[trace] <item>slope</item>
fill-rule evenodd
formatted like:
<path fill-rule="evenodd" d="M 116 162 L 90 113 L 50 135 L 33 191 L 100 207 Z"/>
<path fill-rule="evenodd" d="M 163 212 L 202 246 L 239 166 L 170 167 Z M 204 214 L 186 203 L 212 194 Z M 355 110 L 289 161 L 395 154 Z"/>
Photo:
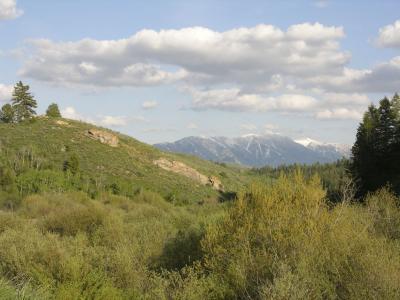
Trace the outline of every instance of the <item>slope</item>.
<path fill-rule="evenodd" d="M 218 197 L 220 192 L 207 185 L 202 184 L 186 176 L 165 170 L 156 165 L 154 161 L 161 158 L 171 161 L 179 161 L 206 176 L 213 176 L 221 181 L 225 191 L 235 190 L 249 180 L 246 170 L 205 161 L 188 156 L 165 153 L 149 145 L 140 142 L 130 137 L 86 123 L 63 119 L 51 119 L 40 117 L 31 122 L 16 124 L 0 124 L 0 163 L 5 167 L 12 169 L 17 176 L 18 190 L 23 193 L 26 188 L 26 194 L 34 192 L 41 192 L 40 182 L 45 182 L 45 188 L 61 191 L 68 188 L 64 182 L 66 176 L 70 178 L 67 186 L 76 185 L 78 189 L 94 193 L 104 190 L 108 190 L 129 196 L 134 194 L 141 189 L 151 190 L 159 193 L 164 197 L 186 202 Z M 79 174 L 72 175 L 65 171 L 72 157 L 76 157 L 79 163 Z M 117 145 L 108 144 L 107 137 L 116 138 Z M 102 134 L 101 138 L 91 135 L 88 131 Z"/>

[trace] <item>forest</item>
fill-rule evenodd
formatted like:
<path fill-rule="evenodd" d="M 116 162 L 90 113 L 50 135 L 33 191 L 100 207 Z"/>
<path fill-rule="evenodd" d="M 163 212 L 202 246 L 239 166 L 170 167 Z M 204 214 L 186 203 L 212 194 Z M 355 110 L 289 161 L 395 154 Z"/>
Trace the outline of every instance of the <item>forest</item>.
<path fill-rule="evenodd" d="M 0 299 L 400 299 L 400 97 L 396 94 L 392 99 L 384 98 L 377 107 L 371 104 L 360 123 L 350 159 L 343 159 L 333 164 L 297 165 L 251 169 L 204 161 L 188 156 L 165 153 L 120 134 L 120 147 L 113 148 L 88 138 L 83 132 L 94 125 L 61 118 L 57 104 L 50 105 L 45 116 L 36 116 L 37 104 L 27 85 L 20 82 L 15 86 L 12 102 L 1 107 L 0 120 Z M 225 190 L 218 191 L 173 173 L 161 170 L 151 162 L 160 157 L 178 160 L 204 173 L 220 178 Z"/>

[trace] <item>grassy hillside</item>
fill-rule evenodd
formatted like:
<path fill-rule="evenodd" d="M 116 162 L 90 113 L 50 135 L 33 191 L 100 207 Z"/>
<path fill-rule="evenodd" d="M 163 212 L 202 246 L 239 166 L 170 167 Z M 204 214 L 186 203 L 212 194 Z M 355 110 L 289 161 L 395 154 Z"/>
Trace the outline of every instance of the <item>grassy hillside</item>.
<path fill-rule="evenodd" d="M 73 156 L 78 158 L 79 164 L 79 179 L 69 179 L 73 182 L 79 182 L 79 189 L 94 193 L 103 190 L 111 190 L 127 196 L 132 196 L 140 189 L 151 190 L 160 193 L 163 197 L 184 203 L 209 199 L 215 199 L 221 196 L 220 193 L 208 186 L 204 186 L 193 180 L 184 176 L 164 170 L 154 164 L 154 160 L 161 158 L 180 161 L 207 176 L 215 176 L 219 178 L 224 186 L 225 191 L 235 191 L 249 180 L 249 175 L 246 170 L 213 163 L 188 156 L 165 153 L 125 135 L 113 133 L 118 136 L 119 142 L 118 147 L 111 147 L 87 136 L 87 130 L 97 127 L 93 125 L 72 120 L 58 119 L 38 118 L 31 122 L 16 124 L 0 124 L 0 162 L 14 170 L 19 178 L 19 191 L 25 194 L 49 189 L 59 191 L 64 191 L 66 185 L 60 177 L 66 177 L 62 174 L 66 164 Z M 96 128 L 105 131 L 106 129 Z"/>

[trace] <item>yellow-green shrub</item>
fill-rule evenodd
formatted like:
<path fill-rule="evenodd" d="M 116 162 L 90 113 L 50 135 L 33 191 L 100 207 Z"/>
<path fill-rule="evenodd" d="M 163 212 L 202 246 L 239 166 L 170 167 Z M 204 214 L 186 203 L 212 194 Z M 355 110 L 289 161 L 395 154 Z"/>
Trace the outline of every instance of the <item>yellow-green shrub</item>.
<path fill-rule="evenodd" d="M 331 210 L 324 203 L 324 193 L 316 177 L 306 182 L 298 171 L 289 178 L 282 176 L 270 187 L 252 185 L 247 193 L 242 193 L 224 220 L 208 229 L 202 244 L 206 254 L 205 265 L 209 271 L 217 277 L 221 285 L 226 285 L 228 292 L 224 297 L 243 299 L 302 299 L 306 298 L 319 299 L 394 299 L 400 297 L 400 253 L 398 244 L 375 235 L 373 230 L 374 222 L 373 216 L 363 207 L 344 203 Z"/>

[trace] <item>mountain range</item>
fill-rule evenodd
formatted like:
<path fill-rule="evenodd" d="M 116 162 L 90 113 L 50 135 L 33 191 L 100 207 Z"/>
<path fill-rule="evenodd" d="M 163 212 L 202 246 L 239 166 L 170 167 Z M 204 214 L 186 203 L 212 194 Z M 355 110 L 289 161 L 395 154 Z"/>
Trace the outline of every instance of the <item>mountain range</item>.
<path fill-rule="evenodd" d="M 227 163 L 233 163 L 252 167 L 275 166 L 297 163 L 301 164 L 324 163 L 329 163 L 350 155 L 350 146 L 341 144 L 325 143 L 313 140 L 309 138 L 298 140 L 294 140 L 288 137 L 277 134 L 257 135 L 252 134 L 234 138 L 222 137 L 197 137 L 195 136 L 187 137 L 171 143 L 161 143 L 153 145 L 162 150 L 178 153 L 183 153 L 193 155 L 208 160 Z"/>

